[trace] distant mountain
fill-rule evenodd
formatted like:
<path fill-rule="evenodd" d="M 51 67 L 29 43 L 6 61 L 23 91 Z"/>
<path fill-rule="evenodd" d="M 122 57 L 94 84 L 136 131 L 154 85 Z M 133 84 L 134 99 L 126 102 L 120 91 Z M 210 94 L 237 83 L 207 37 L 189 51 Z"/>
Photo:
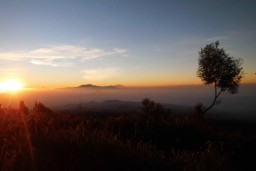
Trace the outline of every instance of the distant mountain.
<path fill-rule="evenodd" d="M 116 85 L 113 86 L 115 87 L 120 88 L 124 88 L 126 87 L 120 84 Z"/>
<path fill-rule="evenodd" d="M 77 87 L 73 87 L 76 88 L 96 88 L 100 87 L 95 85 L 89 84 L 84 84 L 86 85 L 81 85 Z"/>
<path fill-rule="evenodd" d="M 119 84 L 117 85 L 102 86 L 99 86 L 91 84 L 82 84 L 82 85 L 75 87 L 67 87 L 70 88 L 98 88 L 107 89 L 111 89 L 124 88 L 125 86 Z"/>

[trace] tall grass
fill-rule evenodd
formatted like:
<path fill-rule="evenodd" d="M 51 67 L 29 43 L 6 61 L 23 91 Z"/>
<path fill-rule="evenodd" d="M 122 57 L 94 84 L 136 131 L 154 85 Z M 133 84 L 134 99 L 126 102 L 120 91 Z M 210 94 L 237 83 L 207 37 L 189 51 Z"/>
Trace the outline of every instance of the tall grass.
<path fill-rule="evenodd" d="M 232 161 L 232 148 L 237 143 L 230 143 L 231 140 L 229 136 L 224 135 L 206 120 L 196 119 L 195 114 L 178 117 L 154 110 L 154 113 L 148 113 L 144 111 L 132 115 L 97 116 L 73 114 L 61 114 L 52 111 L 41 103 L 36 103 L 34 107 L 31 111 L 27 110 L 23 105 L 19 110 L 10 108 L 6 109 L 1 109 L 0 114 L 0 171 L 27 171 L 60 170 L 64 171 L 91 170 L 184 170 L 188 171 L 197 170 L 225 170 L 234 169 Z M 240 142 L 240 137 L 234 137 Z"/>

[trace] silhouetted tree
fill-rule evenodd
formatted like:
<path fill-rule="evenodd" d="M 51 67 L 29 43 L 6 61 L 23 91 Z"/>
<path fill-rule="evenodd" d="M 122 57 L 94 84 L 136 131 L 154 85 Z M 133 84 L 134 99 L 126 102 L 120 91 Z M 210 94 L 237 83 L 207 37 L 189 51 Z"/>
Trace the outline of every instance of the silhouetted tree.
<path fill-rule="evenodd" d="M 191 120 L 192 119 L 198 121 L 203 120 L 204 119 L 203 114 L 204 108 L 202 104 L 201 103 L 197 103 L 194 107 L 194 108 L 193 112 L 189 114 Z"/>
<path fill-rule="evenodd" d="M 19 113 L 24 114 L 28 114 L 29 113 L 29 109 L 28 108 L 25 104 L 24 101 L 20 101 L 19 108 Z"/>
<path fill-rule="evenodd" d="M 156 103 L 152 100 L 148 98 L 144 98 L 146 99 L 143 99 L 142 104 L 142 106 L 143 104 L 142 109 L 144 113 L 149 115 L 149 116 L 153 118 L 151 119 L 158 119 L 159 117 L 163 112 L 163 108 L 161 104 L 160 103 Z"/>
<path fill-rule="evenodd" d="M 199 51 L 199 67 L 197 72 L 197 76 L 207 85 L 214 84 L 214 87 L 215 91 L 213 103 L 207 108 L 203 111 L 203 115 L 204 114 L 216 104 L 216 101 L 220 95 L 222 93 L 226 91 L 232 94 L 238 93 L 238 89 L 240 81 L 242 77 L 243 72 L 243 68 L 241 67 L 242 63 L 242 59 L 235 59 L 228 54 L 227 54 L 223 48 L 219 48 L 219 41 L 215 42 L 207 45 Z"/>
<path fill-rule="evenodd" d="M 44 105 L 43 103 L 39 102 L 36 101 L 35 106 L 34 104 L 33 111 L 36 113 L 42 113 L 44 114 L 47 113 L 45 114 L 52 113 L 52 110 Z"/>
<path fill-rule="evenodd" d="M 30 128 L 33 132 L 37 132 L 48 125 L 48 122 L 51 117 L 51 115 L 53 112 L 50 108 L 46 107 L 43 103 L 39 102 L 36 101 L 35 104 L 32 109 L 29 123 L 30 127 Z"/>

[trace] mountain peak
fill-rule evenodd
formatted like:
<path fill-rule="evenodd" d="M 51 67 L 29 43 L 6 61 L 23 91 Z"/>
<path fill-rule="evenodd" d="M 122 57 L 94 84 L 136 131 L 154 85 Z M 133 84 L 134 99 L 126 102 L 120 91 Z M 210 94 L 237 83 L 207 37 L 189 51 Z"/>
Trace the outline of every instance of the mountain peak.
<path fill-rule="evenodd" d="M 84 84 L 77 87 L 78 88 L 91 88 L 100 87 L 92 84 Z"/>
<path fill-rule="evenodd" d="M 99 86 L 91 84 L 83 84 L 77 87 L 74 88 L 106 88 L 111 89 L 120 88 L 124 88 L 124 86 L 120 84 L 116 85 L 103 86 Z"/>

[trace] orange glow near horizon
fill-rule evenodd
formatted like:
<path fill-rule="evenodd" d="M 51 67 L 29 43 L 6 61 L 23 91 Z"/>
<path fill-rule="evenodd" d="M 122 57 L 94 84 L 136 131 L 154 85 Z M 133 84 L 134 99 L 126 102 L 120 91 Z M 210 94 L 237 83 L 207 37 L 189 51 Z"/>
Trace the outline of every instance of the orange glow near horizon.
<path fill-rule="evenodd" d="M 91 84 L 99 86 L 121 85 L 127 87 L 157 87 L 176 86 L 196 85 L 203 85 L 203 82 L 199 79 L 195 80 L 186 80 L 180 80 L 174 81 L 176 80 L 170 81 L 165 80 L 163 81 L 146 80 L 134 81 L 130 81 L 114 82 L 78 82 L 66 83 L 58 84 L 50 83 L 43 85 L 36 84 L 32 85 L 30 85 L 30 88 L 25 88 L 28 89 L 49 89 L 73 87 L 76 87 L 85 84 Z M 241 79 L 241 84 L 255 84 L 256 82 L 256 81 L 249 79 L 243 79 L 242 81 Z M 0 92 L 2 88 L 0 86 Z"/>
<path fill-rule="evenodd" d="M 0 80 L 0 92 L 16 92 L 21 90 L 36 89 L 53 89 L 58 88 L 75 87 L 79 86 L 83 84 L 91 84 L 99 86 L 120 85 L 127 87 L 162 87 L 171 86 L 194 85 L 203 85 L 203 82 L 195 75 L 190 76 L 190 75 L 183 76 L 181 75 L 176 75 L 168 76 L 164 75 L 156 76 L 152 77 L 140 75 L 136 77 L 128 76 L 126 77 L 108 80 L 89 81 L 79 80 L 50 80 L 52 79 L 42 81 L 34 80 L 27 80 L 26 87 L 24 88 L 24 82 L 17 79 Z M 245 74 L 241 81 L 241 84 L 256 84 L 256 78 L 255 74 Z"/>

